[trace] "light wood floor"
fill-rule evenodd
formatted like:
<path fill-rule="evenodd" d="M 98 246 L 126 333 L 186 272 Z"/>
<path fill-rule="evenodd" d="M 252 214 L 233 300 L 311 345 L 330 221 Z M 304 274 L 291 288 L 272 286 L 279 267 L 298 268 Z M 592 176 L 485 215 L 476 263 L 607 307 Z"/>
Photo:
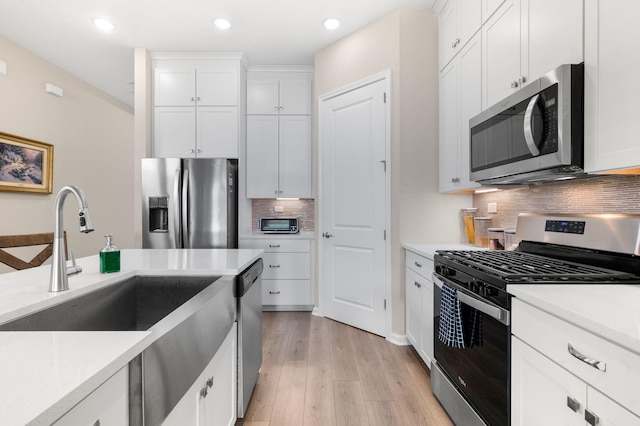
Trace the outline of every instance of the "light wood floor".
<path fill-rule="evenodd" d="M 239 420 L 235 426 L 302 426 L 411 425 L 451 425 L 450 420 L 431 393 L 428 370 L 411 347 L 393 345 L 382 338 L 325 318 L 317 317 L 305 312 L 264 312 L 263 317 L 263 362 L 260 375 L 244 420 Z"/>

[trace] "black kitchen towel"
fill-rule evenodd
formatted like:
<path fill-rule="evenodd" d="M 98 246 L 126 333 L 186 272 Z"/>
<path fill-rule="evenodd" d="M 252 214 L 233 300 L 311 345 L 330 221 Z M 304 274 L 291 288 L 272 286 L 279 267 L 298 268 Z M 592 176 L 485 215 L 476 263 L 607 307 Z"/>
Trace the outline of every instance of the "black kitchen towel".
<path fill-rule="evenodd" d="M 482 313 L 476 309 L 466 305 L 462 304 L 461 314 L 463 327 L 463 334 L 465 347 L 470 348 L 477 346 L 482 346 L 483 341 L 482 338 Z"/>
<path fill-rule="evenodd" d="M 445 283 L 442 287 L 440 309 L 439 330 L 438 334 L 440 341 L 449 346 L 461 348 L 465 348 L 465 343 L 463 333 L 461 308 L 461 304 L 457 296 L 457 290 Z"/>

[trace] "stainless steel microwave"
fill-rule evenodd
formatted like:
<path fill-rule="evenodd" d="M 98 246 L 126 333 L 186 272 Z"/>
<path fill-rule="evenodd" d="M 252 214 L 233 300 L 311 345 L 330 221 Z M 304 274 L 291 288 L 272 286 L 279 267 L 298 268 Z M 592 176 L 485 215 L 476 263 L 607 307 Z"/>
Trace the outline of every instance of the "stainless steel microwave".
<path fill-rule="evenodd" d="M 524 87 L 512 95 L 474 117 L 470 121 L 470 179 L 485 185 L 510 185 L 538 183 L 586 176 L 583 170 L 584 120 L 584 64 L 572 65 L 560 66 Z"/>
<path fill-rule="evenodd" d="M 261 232 L 266 233 L 282 233 L 289 234 L 298 233 L 299 229 L 298 224 L 298 218 L 260 218 L 258 221 L 258 228 Z"/>

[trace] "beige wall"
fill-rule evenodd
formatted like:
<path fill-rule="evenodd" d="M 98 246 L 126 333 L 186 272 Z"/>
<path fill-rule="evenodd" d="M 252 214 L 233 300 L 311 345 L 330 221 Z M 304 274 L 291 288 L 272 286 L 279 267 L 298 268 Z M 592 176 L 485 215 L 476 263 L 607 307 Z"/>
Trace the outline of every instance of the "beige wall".
<path fill-rule="evenodd" d="M 61 187 L 71 184 L 79 186 L 87 197 L 96 232 L 86 235 L 78 233 L 77 208 L 74 198 L 68 196 L 65 208 L 65 224 L 71 249 L 77 257 L 95 254 L 104 246 L 104 234 L 113 232 L 116 246 L 123 248 L 133 247 L 134 198 L 132 184 L 134 175 L 133 162 L 133 110 L 127 106 L 8 40 L 0 37 L 0 60 L 7 63 L 7 75 L 0 74 L 0 131 L 48 143 L 54 144 L 54 161 L 53 194 L 47 195 L 6 192 L 0 192 L 0 235 L 42 232 L 52 232 L 54 228 L 54 208 L 55 196 Z M 64 97 L 57 97 L 45 92 L 44 87 L 48 81 L 64 90 Z"/>
<path fill-rule="evenodd" d="M 317 53 L 315 57 L 315 95 L 319 96 L 385 70 L 391 69 L 392 88 L 391 101 L 392 108 L 391 155 L 391 219 L 392 333 L 403 335 L 405 322 L 404 253 L 401 244 L 407 242 L 460 242 L 459 208 L 472 205 L 471 195 L 441 195 L 438 191 L 438 93 L 437 16 L 429 9 L 414 10 L 402 9 L 390 14 Z M 317 160 L 317 122 L 314 128 Z M 321 223 L 315 227 L 321 233 Z M 317 206 L 323 202 L 319 198 Z"/>

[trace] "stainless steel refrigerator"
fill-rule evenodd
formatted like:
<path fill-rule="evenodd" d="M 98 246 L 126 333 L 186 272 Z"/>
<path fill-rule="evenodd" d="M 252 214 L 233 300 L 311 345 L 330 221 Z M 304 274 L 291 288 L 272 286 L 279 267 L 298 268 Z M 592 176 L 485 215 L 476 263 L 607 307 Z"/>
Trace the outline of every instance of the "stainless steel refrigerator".
<path fill-rule="evenodd" d="M 142 158 L 142 202 L 143 248 L 238 248 L 238 229 L 237 160 L 210 158 L 187 159 L 173 158 Z"/>

